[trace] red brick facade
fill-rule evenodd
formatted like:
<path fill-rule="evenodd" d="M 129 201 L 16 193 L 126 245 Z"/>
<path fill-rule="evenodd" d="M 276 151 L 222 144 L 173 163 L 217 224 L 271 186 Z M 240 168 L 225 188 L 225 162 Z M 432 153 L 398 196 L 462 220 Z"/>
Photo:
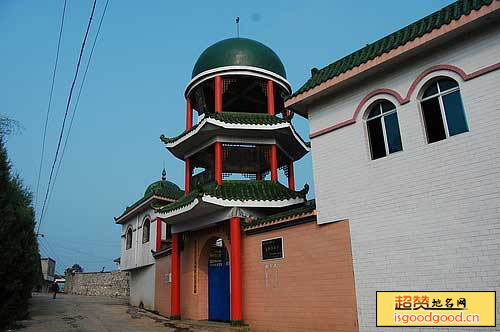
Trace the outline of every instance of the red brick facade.
<path fill-rule="evenodd" d="M 351 249 L 348 220 L 321 226 L 312 221 L 307 223 L 251 235 L 243 234 L 242 243 L 243 275 L 243 318 L 245 323 L 250 325 L 252 331 L 358 331 Z M 208 257 L 211 241 L 215 238 L 222 238 L 230 254 L 230 244 L 227 227 L 219 226 L 187 234 L 184 241 L 184 247 L 181 253 L 181 314 L 183 319 L 192 319 L 203 320 L 208 319 Z M 164 316 L 170 316 L 170 284 L 164 280 L 170 271 L 170 256 L 164 256 L 156 261 L 156 309 Z M 284 258 L 262 261 L 261 254 L 261 240 L 283 236 Z"/>

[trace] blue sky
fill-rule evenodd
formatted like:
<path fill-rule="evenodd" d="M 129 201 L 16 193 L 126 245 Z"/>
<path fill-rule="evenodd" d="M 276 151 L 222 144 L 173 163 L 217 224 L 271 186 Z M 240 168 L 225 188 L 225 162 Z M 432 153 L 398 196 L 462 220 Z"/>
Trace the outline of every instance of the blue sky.
<path fill-rule="evenodd" d="M 119 256 L 120 226 L 114 224 L 113 217 L 142 196 L 147 185 L 160 178 L 164 162 L 167 167 L 168 179 L 183 187 L 183 163 L 170 155 L 159 140 L 160 133 L 172 137 L 183 130 L 185 118 L 184 89 L 189 80 L 194 63 L 204 49 L 215 42 L 235 35 L 235 17 L 239 15 L 241 36 L 258 40 L 274 49 L 285 65 L 289 81 L 296 91 L 308 78 L 312 67 L 321 67 L 452 2 L 432 0 L 406 1 L 198 1 L 124 1 L 111 0 L 79 104 L 68 145 L 47 213 L 40 230 L 45 236 L 41 243 L 42 256 L 50 255 L 57 260 L 56 270 L 60 272 L 77 262 L 88 271 L 115 269 L 112 259 Z M 0 114 L 18 120 L 24 128 L 23 132 L 9 137 L 7 146 L 14 169 L 35 192 L 40 157 L 43 126 L 47 106 L 63 1 L 5 0 L 0 2 L 0 28 L 2 35 L 0 70 L 3 78 L 0 82 Z M 69 0 L 47 136 L 45 157 L 38 199 L 39 208 L 43 199 L 80 47 L 92 5 L 91 0 Z M 314 191 L 310 154 L 295 165 L 297 188 L 309 183 Z M 98 0 L 95 21 L 90 34 L 88 47 L 93 41 L 105 0 Z M 306 120 L 296 116 L 294 123 L 303 137 L 307 139 L 309 126 Z"/>

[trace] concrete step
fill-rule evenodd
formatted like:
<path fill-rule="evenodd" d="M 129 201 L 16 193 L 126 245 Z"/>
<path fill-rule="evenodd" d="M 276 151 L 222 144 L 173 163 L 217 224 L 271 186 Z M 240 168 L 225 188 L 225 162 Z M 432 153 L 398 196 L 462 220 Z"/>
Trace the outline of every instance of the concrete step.
<path fill-rule="evenodd" d="M 133 307 L 129 307 L 128 313 L 133 317 L 146 316 L 167 327 L 174 330 L 176 332 L 250 332 L 250 328 L 248 325 L 240 326 L 231 326 L 230 323 L 217 322 L 202 320 L 171 320 L 165 317 L 146 310 Z"/>
<path fill-rule="evenodd" d="M 175 329 L 180 332 L 198 331 L 217 332 L 250 332 L 250 326 L 232 326 L 228 323 L 216 322 L 208 321 L 186 320 L 169 320 L 163 324 L 167 327 Z"/>

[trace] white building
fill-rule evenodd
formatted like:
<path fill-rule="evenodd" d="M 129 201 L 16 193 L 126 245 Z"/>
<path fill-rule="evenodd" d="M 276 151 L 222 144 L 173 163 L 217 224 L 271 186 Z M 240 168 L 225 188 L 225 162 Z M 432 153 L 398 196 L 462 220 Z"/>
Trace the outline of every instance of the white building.
<path fill-rule="evenodd" d="M 184 194 L 178 186 L 164 178 L 166 174 L 164 169 L 162 176 L 162 180 L 155 182 L 148 186 L 143 197 L 126 209 L 120 216 L 115 218 L 115 222 L 122 225 L 120 266 L 120 270 L 130 272 L 130 304 L 136 306 L 143 307 L 149 310 L 154 310 L 155 296 L 155 261 L 152 254 L 160 249 L 162 244 L 166 239 L 166 224 L 159 219 L 152 206 L 164 205 L 175 201 Z"/>
<path fill-rule="evenodd" d="M 321 225 L 347 219 L 350 225 L 359 327 L 360 331 L 379 331 L 375 323 L 376 291 L 443 290 L 458 291 L 500 291 L 500 69 L 500 1 L 463 1 L 455 3 L 421 20 L 359 50 L 320 70 L 312 69 L 312 78 L 287 101 L 286 107 L 309 117 L 318 220 Z M 497 327 L 500 323 L 500 304 L 497 296 Z"/>
<path fill-rule="evenodd" d="M 53 259 L 49 257 L 45 258 L 41 258 L 40 260 L 42 273 L 43 275 L 43 279 L 49 284 L 53 283 L 55 278 L 55 271 L 56 261 Z"/>

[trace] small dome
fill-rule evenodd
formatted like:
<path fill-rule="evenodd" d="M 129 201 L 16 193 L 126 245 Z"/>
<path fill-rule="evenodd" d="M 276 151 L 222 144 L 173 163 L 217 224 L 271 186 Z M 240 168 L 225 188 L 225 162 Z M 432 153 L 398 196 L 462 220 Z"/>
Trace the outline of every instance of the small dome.
<path fill-rule="evenodd" d="M 245 38 L 230 38 L 218 42 L 207 48 L 199 57 L 194 67 L 192 74 L 192 78 L 205 71 L 221 67 L 232 66 L 249 66 L 264 69 L 272 72 L 286 79 L 286 73 L 285 68 L 279 57 L 272 49 L 257 41 Z"/>
<path fill-rule="evenodd" d="M 154 194 L 159 196 L 166 197 L 174 199 L 177 199 L 183 195 L 184 193 L 177 185 L 169 181 L 165 180 L 161 180 L 153 183 L 148 186 L 145 192 L 144 197 L 150 196 Z"/>

